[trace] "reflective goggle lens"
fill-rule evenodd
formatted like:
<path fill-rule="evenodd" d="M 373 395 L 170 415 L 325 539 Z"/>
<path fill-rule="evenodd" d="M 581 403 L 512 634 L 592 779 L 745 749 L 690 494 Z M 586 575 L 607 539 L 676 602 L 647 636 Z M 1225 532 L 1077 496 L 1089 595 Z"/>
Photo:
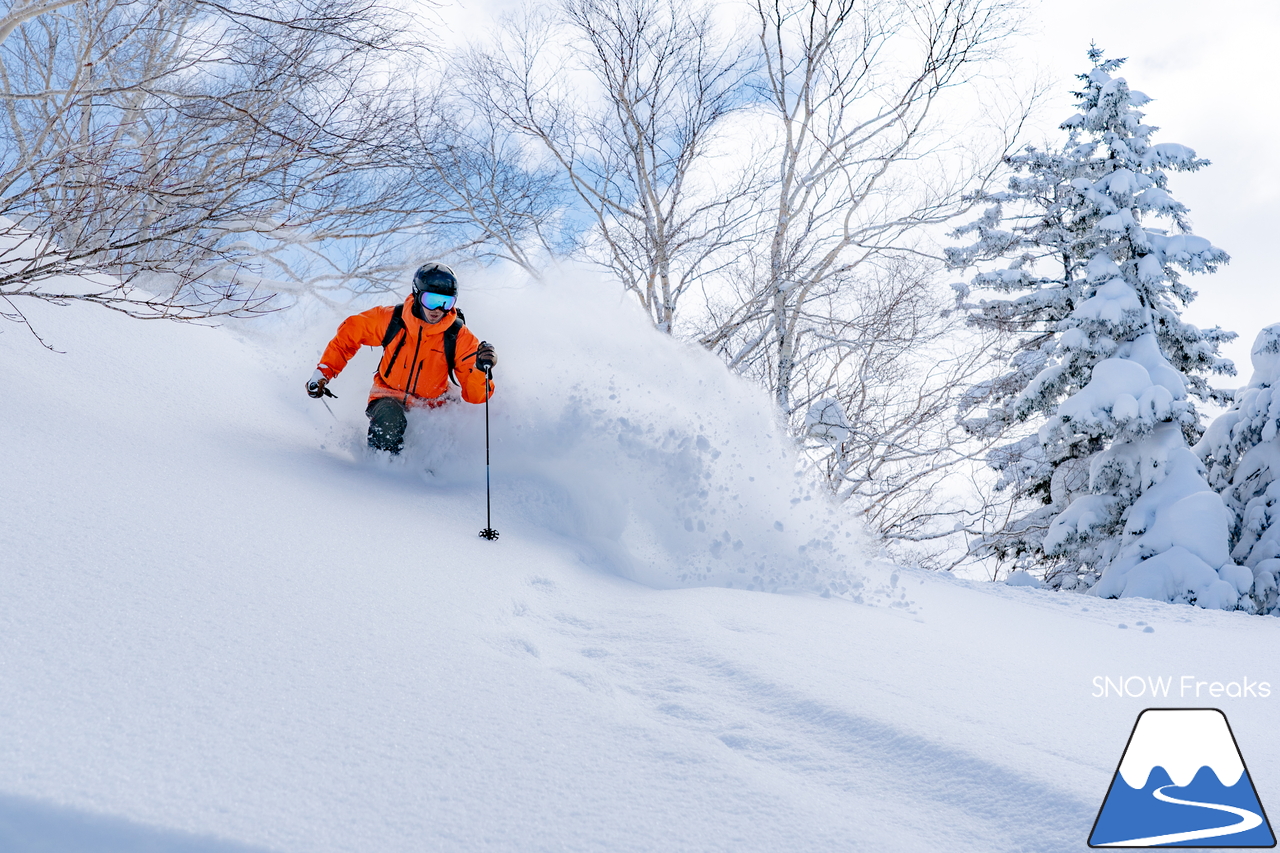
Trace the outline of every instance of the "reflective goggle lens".
<path fill-rule="evenodd" d="M 420 303 L 425 310 L 439 310 L 448 311 L 452 309 L 456 301 L 456 297 L 429 292 L 422 292 L 420 295 Z"/>

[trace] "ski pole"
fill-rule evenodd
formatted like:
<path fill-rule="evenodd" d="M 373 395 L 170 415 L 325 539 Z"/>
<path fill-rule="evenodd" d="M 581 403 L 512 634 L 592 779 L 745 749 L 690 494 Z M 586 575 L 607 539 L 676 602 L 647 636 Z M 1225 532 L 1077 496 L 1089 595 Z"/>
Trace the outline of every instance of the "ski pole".
<path fill-rule="evenodd" d="M 499 532 L 492 528 L 491 521 L 490 454 L 489 413 L 489 389 L 492 376 L 492 368 L 488 367 L 485 371 L 486 378 L 485 413 L 486 471 L 486 528 L 480 531 L 479 535 L 488 540 L 493 541 L 499 539 Z"/>

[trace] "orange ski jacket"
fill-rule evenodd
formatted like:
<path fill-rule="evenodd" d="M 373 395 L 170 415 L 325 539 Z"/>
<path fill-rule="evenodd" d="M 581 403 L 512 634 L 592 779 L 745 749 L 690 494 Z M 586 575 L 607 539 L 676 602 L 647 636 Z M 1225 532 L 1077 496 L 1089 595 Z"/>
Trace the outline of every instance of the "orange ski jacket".
<path fill-rule="evenodd" d="M 444 346 L 444 334 L 454 323 L 458 312 L 451 310 L 437 324 L 428 324 L 413 313 L 414 298 L 411 294 L 402 306 L 403 329 L 386 343 L 370 392 L 370 402 L 381 397 L 392 397 L 407 406 L 441 406 L 449 386 L 448 366 Z M 330 381 L 339 374 L 361 346 L 382 346 L 395 310 L 394 306 L 379 306 L 349 317 L 340 324 L 336 334 L 324 351 L 318 368 Z M 486 394 L 484 371 L 475 369 L 474 358 L 480 342 L 465 325 L 458 330 L 455 354 L 455 374 L 464 401 L 483 404 Z M 488 382 L 489 395 L 493 393 L 494 383 Z"/>

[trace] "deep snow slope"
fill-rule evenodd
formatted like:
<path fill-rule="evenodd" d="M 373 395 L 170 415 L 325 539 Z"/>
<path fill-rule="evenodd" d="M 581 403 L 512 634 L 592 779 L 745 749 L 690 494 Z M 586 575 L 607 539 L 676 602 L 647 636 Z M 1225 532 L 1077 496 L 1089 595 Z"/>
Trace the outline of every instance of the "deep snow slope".
<path fill-rule="evenodd" d="M 44 351 L 16 325 L 0 333 L 0 813 L 0 851 L 543 851 L 1081 851 L 1138 710 L 1151 705 L 1223 707 L 1265 807 L 1280 801 L 1276 620 L 975 584 L 877 564 L 854 529 L 795 481 L 765 403 L 708 359 L 658 338 L 613 299 L 494 285 L 463 300 L 473 329 L 499 345 L 499 391 L 493 402 L 495 543 L 483 542 L 483 409 L 461 406 L 411 424 L 414 449 L 390 465 L 360 449 L 370 355 L 362 355 L 334 385 L 333 418 L 301 388 L 337 317 L 299 311 L 238 336 L 224 329 L 131 321 L 94 308 L 36 308 L 33 318 L 62 355 Z M 1170 698 L 1094 698 L 1094 676 L 1174 677 Z M 1271 698 L 1177 697 L 1179 679 L 1271 683 Z"/>

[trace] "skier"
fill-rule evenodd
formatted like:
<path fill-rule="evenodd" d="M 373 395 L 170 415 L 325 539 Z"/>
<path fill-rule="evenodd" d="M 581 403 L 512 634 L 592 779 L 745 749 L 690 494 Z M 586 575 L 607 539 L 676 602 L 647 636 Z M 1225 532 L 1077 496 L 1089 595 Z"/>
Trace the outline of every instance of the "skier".
<path fill-rule="evenodd" d="M 435 408 L 450 402 L 446 396 L 451 378 L 460 388 L 463 401 L 483 404 L 494 389 L 490 374 L 497 361 L 493 346 L 479 341 L 465 325 L 455 306 L 459 286 L 454 272 L 443 264 L 431 263 L 418 268 L 413 279 L 413 292 L 401 306 L 379 306 L 343 320 L 306 387 L 312 398 L 334 395 L 325 386 L 340 373 L 361 346 L 381 346 L 385 350 L 374 378 L 366 413 L 369 419 L 368 444 L 372 448 L 398 454 L 402 448 L 408 409 L 419 407 Z"/>

